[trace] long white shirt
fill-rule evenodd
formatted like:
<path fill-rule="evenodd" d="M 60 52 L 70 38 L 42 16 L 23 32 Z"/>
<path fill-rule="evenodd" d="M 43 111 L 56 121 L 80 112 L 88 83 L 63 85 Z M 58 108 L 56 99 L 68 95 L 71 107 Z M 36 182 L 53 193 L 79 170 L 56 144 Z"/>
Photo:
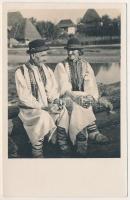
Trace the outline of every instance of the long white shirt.
<path fill-rule="evenodd" d="M 92 68 L 90 64 L 89 63 L 84 61 L 82 65 L 82 74 L 84 81 L 83 80 L 84 84 L 83 86 L 84 90 L 83 92 L 76 92 L 79 94 L 85 95 L 85 96 L 89 95 L 93 96 L 95 100 L 97 100 L 99 96 L 98 88 L 97 85 L 95 76 Z M 72 91 L 72 87 L 70 75 L 69 64 L 67 61 L 64 64 L 62 63 L 57 64 L 56 68 L 55 69 L 54 74 L 58 84 L 58 91 L 61 97 L 66 91 Z M 75 91 L 74 93 L 76 93 Z"/>
<path fill-rule="evenodd" d="M 51 102 L 52 101 L 60 96 L 59 95 L 56 81 L 53 73 L 52 70 L 47 67 L 43 64 L 43 70 L 44 70 L 47 81 L 46 86 L 44 86 L 42 79 L 41 81 L 41 76 L 37 67 L 38 66 L 31 66 L 33 70 L 34 74 L 38 87 L 38 101 L 32 94 L 30 80 L 28 69 L 25 64 L 24 66 L 23 64 L 23 69 L 24 73 L 22 73 L 21 69 L 17 68 L 15 75 L 16 87 L 19 99 L 19 103 L 22 107 L 26 107 L 24 108 L 20 108 L 20 111 L 19 116 L 23 123 L 23 125 L 29 137 L 32 144 L 34 144 L 39 140 L 44 138 L 44 135 L 48 134 L 49 132 L 53 132 L 56 128 L 55 122 L 59 117 L 59 115 L 55 114 L 51 115 L 46 111 L 41 109 L 44 107 L 48 106 L 48 98 Z M 63 111 L 67 114 L 66 115 L 62 115 L 62 118 L 60 118 L 60 122 L 64 127 L 68 132 L 68 118 L 67 111 L 65 110 Z"/>
<path fill-rule="evenodd" d="M 53 101 L 55 99 L 59 97 L 58 91 L 58 87 L 53 74 L 52 70 L 48 67 L 48 69 L 43 63 L 43 70 L 44 70 L 47 81 L 46 86 L 44 86 L 42 79 L 41 81 L 41 76 L 39 72 L 38 67 L 33 65 L 31 66 L 33 70 L 38 86 L 38 102 L 36 99 L 32 94 L 30 80 L 28 69 L 25 64 L 24 66 L 23 64 L 24 74 L 23 76 L 21 69 L 18 68 L 16 71 L 15 76 L 16 87 L 18 95 L 20 102 L 21 105 L 37 109 L 48 105 L 48 99 Z"/>
<path fill-rule="evenodd" d="M 54 72 L 55 77 L 57 81 L 58 87 L 58 91 L 60 95 L 60 96 L 64 95 L 66 91 L 70 91 L 75 95 L 85 95 L 85 96 L 89 95 L 93 96 L 95 100 L 97 100 L 99 96 L 98 90 L 94 73 L 89 63 L 85 62 L 83 62 L 82 67 L 82 74 L 84 81 L 84 86 L 83 84 L 84 91 L 72 91 L 71 77 L 70 76 L 69 63 L 67 62 L 63 62 L 65 63 L 61 63 L 57 64 L 57 65 Z M 70 137 L 73 144 L 75 144 L 76 139 L 76 135 L 86 127 L 94 121 L 96 120 L 91 106 L 88 108 L 84 108 L 74 102 L 73 103 L 73 109 L 70 117 L 69 130 Z"/>

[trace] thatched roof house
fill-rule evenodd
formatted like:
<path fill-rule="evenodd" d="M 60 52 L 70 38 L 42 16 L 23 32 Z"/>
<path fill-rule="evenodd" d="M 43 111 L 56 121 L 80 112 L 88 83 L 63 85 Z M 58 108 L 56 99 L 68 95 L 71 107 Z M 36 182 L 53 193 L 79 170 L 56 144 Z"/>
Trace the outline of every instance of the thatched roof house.
<path fill-rule="evenodd" d="M 12 37 L 19 41 L 23 42 L 30 41 L 37 39 L 40 39 L 41 37 L 41 36 L 34 25 L 33 25 L 29 19 L 23 19 L 19 24 L 18 22 L 12 30 L 12 34 L 11 32 Z"/>
<path fill-rule="evenodd" d="M 60 29 L 62 29 L 63 32 L 67 32 L 69 34 L 73 33 L 74 35 L 76 28 L 76 27 L 74 23 L 73 23 L 71 19 L 63 19 L 62 21 L 61 19 L 57 25 Z"/>
<path fill-rule="evenodd" d="M 15 41 L 11 39 L 13 39 L 18 40 L 16 41 L 22 42 L 27 44 L 29 41 L 36 39 L 40 39 L 41 37 L 41 36 L 34 25 L 33 26 L 32 22 L 28 19 L 23 18 L 23 17 L 20 12 L 8 12 L 8 27 L 7 29 L 8 33 L 8 37 L 9 41 L 8 42 L 10 47 L 10 43 L 12 47 L 11 41 Z"/>
<path fill-rule="evenodd" d="M 19 12 L 8 12 L 8 26 L 12 26 L 12 28 L 15 24 L 20 23 L 23 21 L 23 17 L 21 13 Z"/>
<path fill-rule="evenodd" d="M 101 19 L 96 10 L 92 9 L 88 9 L 83 17 L 82 22 L 83 23 L 89 23 L 96 22 L 100 22 Z"/>
<path fill-rule="evenodd" d="M 62 21 L 61 19 L 57 25 L 59 28 L 65 28 L 70 27 L 74 27 L 75 25 L 72 21 L 71 19 L 63 19 Z"/>
<path fill-rule="evenodd" d="M 89 36 L 90 34 L 90 36 L 95 35 L 97 35 L 99 30 L 98 30 L 101 24 L 101 19 L 96 10 L 92 9 L 88 9 L 85 14 L 81 20 L 81 21 L 80 25 L 79 23 L 77 28 L 79 32 L 80 31 L 81 31 L 85 33 L 85 35 Z"/>
<path fill-rule="evenodd" d="M 36 28 L 31 22 L 29 19 L 24 19 L 22 23 L 20 25 L 19 23 L 16 31 L 16 33 L 15 38 L 20 41 L 24 40 L 22 41 L 28 40 L 30 41 L 36 39 L 40 39 L 41 37 L 40 33 L 38 32 Z"/>

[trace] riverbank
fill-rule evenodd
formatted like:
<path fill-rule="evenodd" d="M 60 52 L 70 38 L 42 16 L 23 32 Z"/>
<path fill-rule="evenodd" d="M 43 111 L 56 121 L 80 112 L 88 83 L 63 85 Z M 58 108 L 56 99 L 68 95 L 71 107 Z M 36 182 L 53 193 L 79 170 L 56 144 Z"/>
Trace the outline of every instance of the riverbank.
<path fill-rule="evenodd" d="M 84 57 L 91 63 L 96 63 L 113 62 L 120 62 L 120 46 L 114 45 L 115 46 L 109 45 L 110 46 L 98 45 L 93 45 L 89 46 L 86 46 L 84 49 Z M 16 49 L 9 49 L 8 52 L 8 65 L 15 66 L 19 64 L 27 62 L 27 61 L 29 58 L 28 54 L 26 52 L 27 49 L 19 48 L 21 49 L 14 48 Z M 52 47 L 48 52 L 48 56 L 45 57 L 46 62 L 49 63 L 57 63 L 62 61 L 66 58 L 67 54 L 66 49 L 65 51 L 64 47 Z"/>

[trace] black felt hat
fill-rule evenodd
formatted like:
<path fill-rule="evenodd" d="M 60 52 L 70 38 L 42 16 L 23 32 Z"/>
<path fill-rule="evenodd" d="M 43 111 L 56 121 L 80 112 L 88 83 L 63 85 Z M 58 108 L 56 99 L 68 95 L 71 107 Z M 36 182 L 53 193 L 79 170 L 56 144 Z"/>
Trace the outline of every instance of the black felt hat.
<path fill-rule="evenodd" d="M 83 49 L 83 47 L 78 39 L 79 38 L 73 37 L 69 39 L 67 43 L 67 46 L 64 47 L 65 49 L 70 50 L 79 50 Z"/>
<path fill-rule="evenodd" d="M 35 53 L 45 51 L 49 49 L 49 47 L 45 44 L 44 40 L 40 39 L 36 39 L 36 40 L 31 41 L 28 46 L 29 46 L 29 49 L 27 51 L 28 54 L 33 53 Z"/>

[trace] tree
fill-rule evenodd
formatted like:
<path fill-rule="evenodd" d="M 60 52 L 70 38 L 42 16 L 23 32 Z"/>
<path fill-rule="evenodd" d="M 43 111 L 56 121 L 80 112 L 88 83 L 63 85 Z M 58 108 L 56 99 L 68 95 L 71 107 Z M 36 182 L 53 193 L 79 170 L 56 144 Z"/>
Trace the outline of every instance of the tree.
<path fill-rule="evenodd" d="M 113 19 L 113 34 L 119 36 L 120 36 L 120 28 L 121 24 L 120 17 L 119 15 L 118 17 Z"/>
<path fill-rule="evenodd" d="M 102 25 L 102 35 L 105 35 L 112 36 L 113 28 L 112 19 L 107 15 L 103 15 L 101 19 Z"/>
<path fill-rule="evenodd" d="M 49 21 L 44 22 L 46 21 L 39 21 L 41 22 L 37 22 L 36 26 L 38 30 L 42 37 L 46 37 L 44 38 L 52 40 L 55 39 L 59 36 L 60 32 L 60 30 L 56 25 Z"/>
<path fill-rule="evenodd" d="M 104 15 L 101 17 L 101 21 L 102 21 L 104 25 L 107 25 L 111 23 L 112 21 L 112 20 L 108 15 Z"/>

